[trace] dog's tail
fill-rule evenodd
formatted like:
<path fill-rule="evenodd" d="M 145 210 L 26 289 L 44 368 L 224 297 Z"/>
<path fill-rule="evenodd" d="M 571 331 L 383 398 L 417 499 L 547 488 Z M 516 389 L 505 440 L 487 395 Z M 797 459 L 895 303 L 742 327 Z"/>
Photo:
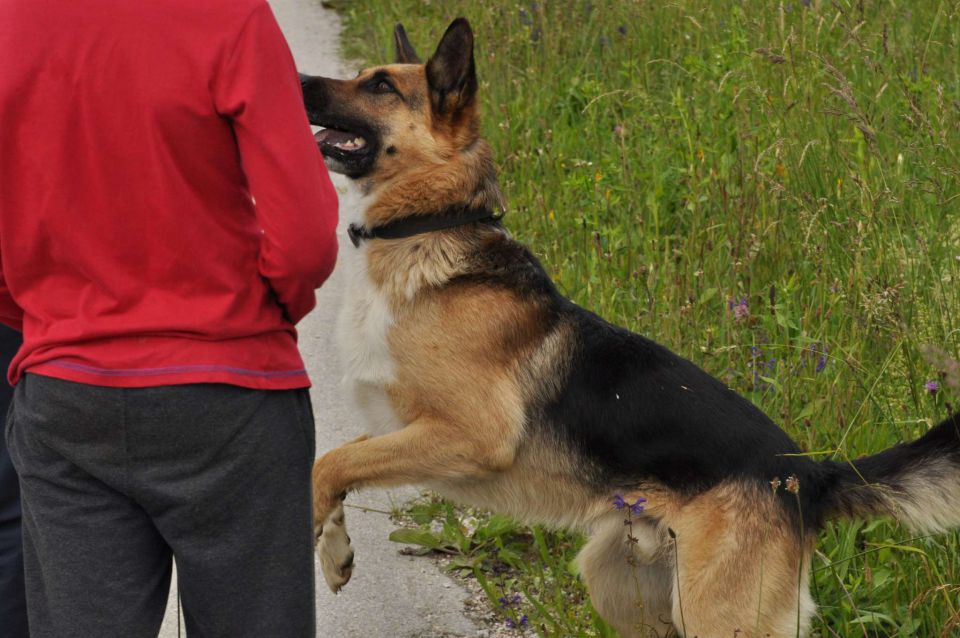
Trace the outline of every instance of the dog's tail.
<path fill-rule="evenodd" d="M 821 512 L 826 519 L 840 517 L 863 517 L 886 514 L 891 515 L 913 530 L 926 533 L 941 532 L 960 527 L 960 412 L 938 425 L 916 441 L 898 445 L 880 453 L 845 463 L 830 461 L 823 463 Z"/>

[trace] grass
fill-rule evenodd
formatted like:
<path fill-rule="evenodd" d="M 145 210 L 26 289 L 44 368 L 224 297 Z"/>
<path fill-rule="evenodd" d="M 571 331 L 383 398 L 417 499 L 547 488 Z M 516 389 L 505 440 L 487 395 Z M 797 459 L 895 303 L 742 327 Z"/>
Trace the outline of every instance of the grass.
<path fill-rule="evenodd" d="M 520 240 L 532 246 L 563 291 L 577 302 L 688 357 L 757 403 L 817 458 L 848 458 L 870 453 L 921 434 L 958 402 L 954 361 L 960 357 L 960 3 L 931 0 L 798 0 L 793 2 L 588 0 L 522 3 L 499 0 L 352 0 L 342 6 L 350 54 L 375 64 L 392 60 L 391 26 L 401 19 L 423 56 L 429 55 L 451 18 L 465 14 L 475 28 L 486 137 L 494 148 L 511 209 L 505 223 Z M 816 633 L 824 637 L 939 637 L 960 633 L 960 535 L 915 538 L 888 521 L 837 523 L 822 531 L 815 560 Z M 455 566 L 473 570 L 504 617 L 544 636 L 614 636 L 593 613 L 570 563 L 583 539 L 479 515 L 480 538 L 453 505 L 428 499 L 410 513 L 429 537 L 447 543 Z M 935 394 L 924 388 L 933 379 L 941 385 Z"/>

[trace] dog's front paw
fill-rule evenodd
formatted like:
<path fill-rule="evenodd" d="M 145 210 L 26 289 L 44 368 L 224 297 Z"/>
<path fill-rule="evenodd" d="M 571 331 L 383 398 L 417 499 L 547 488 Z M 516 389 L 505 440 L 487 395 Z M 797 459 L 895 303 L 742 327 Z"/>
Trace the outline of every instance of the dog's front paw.
<path fill-rule="evenodd" d="M 350 543 L 350 538 L 346 530 L 342 499 L 334 507 L 322 525 L 317 531 L 316 546 L 316 551 L 320 561 L 323 576 L 332 592 L 337 593 L 350 579 L 352 575 L 354 558 L 354 551 Z"/>

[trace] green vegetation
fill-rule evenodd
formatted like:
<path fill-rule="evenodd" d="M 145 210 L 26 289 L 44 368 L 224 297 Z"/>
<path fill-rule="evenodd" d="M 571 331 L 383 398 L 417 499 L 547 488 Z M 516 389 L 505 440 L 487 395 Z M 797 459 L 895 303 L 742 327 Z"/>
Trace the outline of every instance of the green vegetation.
<path fill-rule="evenodd" d="M 957 403 L 960 338 L 960 3 L 931 0 L 796 0 L 791 2 L 590 0 L 520 3 L 501 0 L 351 0 L 342 7 L 351 54 L 375 64 L 392 60 L 392 26 L 402 20 L 422 55 L 428 56 L 452 17 L 467 15 L 476 33 L 485 135 L 494 148 L 510 207 L 506 225 L 535 250 L 562 290 L 582 306 L 656 340 L 691 359 L 753 400 L 817 458 L 852 458 L 919 435 Z M 960 534 L 918 539 L 888 521 L 833 524 L 821 534 L 815 561 L 816 632 L 823 637 L 960 636 Z M 459 555 L 454 566 L 475 569 L 496 607 L 514 623 L 527 614 L 530 628 L 545 636 L 613 636 L 593 614 L 569 564 L 582 539 L 480 516 L 480 537 L 464 532 L 463 515 L 447 503 L 417 504 L 412 513 L 422 526 L 421 544 Z"/>

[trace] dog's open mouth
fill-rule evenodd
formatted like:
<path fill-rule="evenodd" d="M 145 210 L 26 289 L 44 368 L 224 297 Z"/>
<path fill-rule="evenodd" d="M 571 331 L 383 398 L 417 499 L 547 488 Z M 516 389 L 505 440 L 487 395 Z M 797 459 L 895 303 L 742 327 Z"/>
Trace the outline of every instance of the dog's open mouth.
<path fill-rule="evenodd" d="M 375 163 L 379 145 L 379 137 L 375 129 L 360 122 L 338 117 L 332 118 L 311 118 L 311 123 L 323 127 L 314 136 L 317 144 L 327 163 L 330 170 L 355 178 L 365 175 Z"/>
<path fill-rule="evenodd" d="M 330 149 L 333 148 L 345 153 L 356 153 L 365 149 L 368 144 L 366 138 L 358 133 L 330 128 L 324 128 L 315 133 L 315 138 L 320 147 L 321 151 L 328 155 Z"/>

